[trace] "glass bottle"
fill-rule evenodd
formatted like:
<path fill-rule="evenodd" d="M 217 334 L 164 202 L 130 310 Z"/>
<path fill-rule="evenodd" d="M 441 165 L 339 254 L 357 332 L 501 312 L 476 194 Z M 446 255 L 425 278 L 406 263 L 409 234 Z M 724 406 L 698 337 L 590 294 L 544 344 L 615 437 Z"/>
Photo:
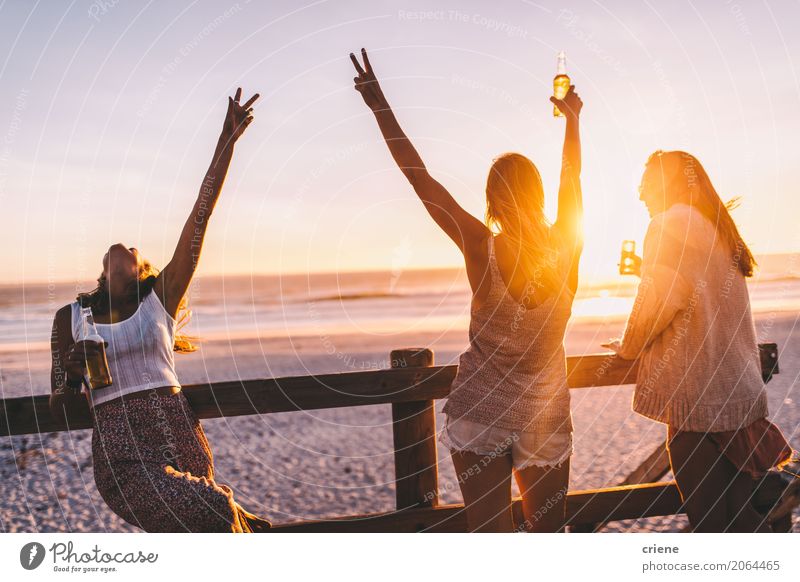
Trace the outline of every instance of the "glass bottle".
<path fill-rule="evenodd" d="M 89 388 L 93 390 L 106 387 L 112 385 L 112 380 L 105 350 L 105 342 L 98 332 L 93 317 L 90 307 L 81 308 L 82 331 L 81 340 L 77 343 L 86 342 L 93 342 L 98 344 L 99 350 L 92 355 L 87 356 L 86 360 L 86 364 Z"/>
<path fill-rule="evenodd" d="M 566 70 L 566 54 L 562 51 L 558 53 L 557 62 L 557 73 L 553 80 L 554 96 L 558 99 L 563 99 L 568 93 L 571 82 Z M 563 113 L 554 105 L 553 110 L 554 117 L 564 117 Z"/>
<path fill-rule="evenodd" d="M 622 247 L 619 266 L 619 273 L 622 275 L 638 274 L 638 268 L 635 251 L 635 241 L 631 240 L 626 240 L 622 242 Z"/>

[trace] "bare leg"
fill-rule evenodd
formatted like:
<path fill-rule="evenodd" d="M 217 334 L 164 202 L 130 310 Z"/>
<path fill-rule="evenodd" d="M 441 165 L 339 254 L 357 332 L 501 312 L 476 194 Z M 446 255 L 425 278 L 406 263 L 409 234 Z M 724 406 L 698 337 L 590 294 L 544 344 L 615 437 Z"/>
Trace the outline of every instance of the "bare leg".
<path fill-rule="evenodd" d="M 470 532 L 513 532 L 513 518 L 511 506 L 511 483 L 512 463 L 510 455 L 500 455 L 493 458 L 470 452 L 455 451 L 451 453 L 465 505 L 468 528 Z"/>
<path fill-rule="evenodd" d="M 753 479 L 749 474 L 739 471 L 729 489 L 727 496 L 727 514 L 732 521 L 732 525 L 729 531 L 749 533 L 770 533 L 772 529 L 765 519 L 752 505 Z"/>
<path fill-rule="evenodd" d="M 669 448 L 671 466 L 693 530 L 697 532 L 764 531 L 758 514 L 749 503 L 751 484 L 747 475 L 740 472 L 728 459 L 721 455 L 717 447 L 704 433 L 692 432 L 680 432 L 671 440 Z"/>
<path fill-rule="evenodd" d="M 522 495 L 523 507 L 525 522 L 520 529 L 530 532 L 558 532 L 563 531 L 566 517 L 566 508 L 567 492 L 569 480 L 570 460 L 568 459 L 558 467 L 541 467 L 533 466 L 515 471 L 516 480 Z"/>

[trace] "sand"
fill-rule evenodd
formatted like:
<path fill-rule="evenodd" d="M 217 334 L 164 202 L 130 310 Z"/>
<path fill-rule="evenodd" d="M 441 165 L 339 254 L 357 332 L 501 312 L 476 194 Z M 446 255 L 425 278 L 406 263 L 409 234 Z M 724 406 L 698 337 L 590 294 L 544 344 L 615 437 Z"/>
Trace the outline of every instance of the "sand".
<path fill-rule="evenodd" d="M 242 506 L 275 522 L 390 510 L 394 508 L 393 461 L 390 406 L 367 407 L 292 413 L 202 421 L 214 452 L 217 479 L 231 486 Z M 91 431 L 0 438 L 0 532 L 139 532 L 110 511 L 94 486 L 90 449 Z M 467 342 L 464 329 L 450 332 L 305 338 L 206 342 L 198 353 L 178 357 L 178 371 L 183 384 L 203 381 L 346 371 L 387 367 L 389 351 L 394 348 L 427 346 L 435 348 L 437 364 L 453 363 Z M 665 438 L 665 427 L 630 412 L 631 386 L 572 390 L 575 444 L 570 483 L 572 490 L 616 485 Z M 800 340 L 794 314 L 767 314 L 756 317 L 759 340 L 779 342 L 781 372 L 768 386 L 771 416 L 796 448 L 800 450 L 800 395 L 796 386 L 800 365 Z M 45 352 L 0 353 L 3 398 L 49 392 L 49 355 Z M 568 354 L 599 352 L 601 342 L 620 333 L 622 321 L 572 324 L 567 339 Z M 603 531 L 681 531 L 688 524 L 684 515 L 609 523 Z M 449 454 L 440 446 L 440 498 L 444 503 L 461 501 Z M 795 531 L 800 531 L 800 511 L 795 516 Z"/>

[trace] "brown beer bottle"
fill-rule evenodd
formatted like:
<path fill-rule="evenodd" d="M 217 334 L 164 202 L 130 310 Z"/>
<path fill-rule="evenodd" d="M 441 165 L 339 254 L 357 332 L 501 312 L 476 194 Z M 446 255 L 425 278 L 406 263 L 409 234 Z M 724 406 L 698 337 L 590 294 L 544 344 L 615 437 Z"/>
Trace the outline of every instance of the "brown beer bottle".
<path fill-rule="evenodd" d="M 91 308 L 87 307 L 81 309 L 82 321 L 82 327 L 81 342 L 93 342 L 99 345 L 99 352 L 92 356 L 87 356 L 86 364 L 89 388 L 93 390 L 106 387 L 112 385 L 112 380 L 105 350 L 105 342 L 98 332 L 93 317 Z"/>

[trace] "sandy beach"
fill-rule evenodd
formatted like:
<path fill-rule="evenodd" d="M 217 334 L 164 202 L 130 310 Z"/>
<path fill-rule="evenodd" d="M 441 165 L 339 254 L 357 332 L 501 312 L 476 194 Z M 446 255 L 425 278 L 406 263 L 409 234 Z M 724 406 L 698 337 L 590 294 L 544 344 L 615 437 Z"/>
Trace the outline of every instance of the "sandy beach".
<path fill-rule="evenodd" d="M 232 486 L 241 505 L 276 522 L 389 510 L 394 508 L 393 457 L 389 406 L 366 407 L 208 420 L 202 422 L 213 448 L 218 479 Z M 0 532 L 138 532 L 108 509 L 94 486 L 89 430 L 0 439 Z M 179 376 L 184 384 L 206 381 L 347 371 L 386 367 L 391 348 L 429 346 L 435 350 L 437 364 L 453 363 L 467 342 L 464 329 L 444 333 L 374 334 L 205 342 L 197 353 L 177 357 Z M 572 390 L 575 443 L 570 485 L 573 490 L 616 485 L 665 438 L 665 427 L 630 412 L 632 386 Z M 760 341 L 776 341 L 780 347 L 780 373 L 768 386 L 770 414 L 796 448 L 800 448 L 800 396 L 796 383 L 800 368 L 800 339 L 794 314 L 758 314 L 756 326 Z M 3 398 L 49 391 L 49 359 L 46 351 L 3 353 L 2 382 Z M 598 352 L 600 342 L 619 333 L 624 322 L 617 321 L 572 323 L 567 336 L 567 354 Z M 685 515 L 611 523 L 602 531 L 680 531 L 688 524 Z M 440 498 L 444 503 L 461 501 L 448 451 L 440 447 Z M 795 531 L 800 531 L 800 515 L 795 516 Z"/>

